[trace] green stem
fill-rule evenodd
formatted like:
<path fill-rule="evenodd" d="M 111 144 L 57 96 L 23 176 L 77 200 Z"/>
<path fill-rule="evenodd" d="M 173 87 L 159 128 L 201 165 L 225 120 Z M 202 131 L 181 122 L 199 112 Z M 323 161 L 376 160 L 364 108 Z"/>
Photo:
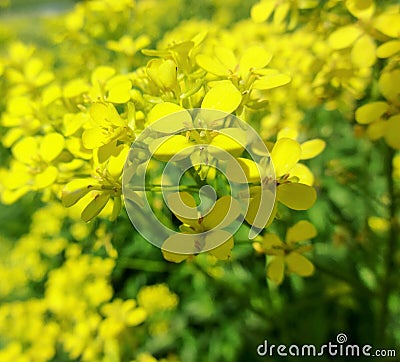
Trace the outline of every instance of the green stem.
<path fill-rule="evenodd" d="M 143 187 L 129 187 L 130 190 L 135 191 L 143 191 L 160 192 L 163 190 L 168 190 L 185 191 L 189 191 L 198 192 L 200 188 L 198 186 L 180 185 L 175 186 L 175 185 L 146 185 Z"/>
<path fill-rule="evenodd" d="M 380 307 L 378 325 L 378 330 L 377 328 L 379 342 L 383 345 L 386 340 L 387 334 L 387 326 L 389 318 L 389 302 L 393 289 L 393 274 L 395 271 L 395 259 L 394 261 L 397 245 L 397 233 L 395 189 L 393 178 L 393 159 L 395 155 L 395 151 L 388 146 L 387 147 L 386 172 L 388 194 L 390 202 L 389 207 L 390 231 L 389 231 L 385 254 L 384 257 L 384 276 L 381 284 Z"/>

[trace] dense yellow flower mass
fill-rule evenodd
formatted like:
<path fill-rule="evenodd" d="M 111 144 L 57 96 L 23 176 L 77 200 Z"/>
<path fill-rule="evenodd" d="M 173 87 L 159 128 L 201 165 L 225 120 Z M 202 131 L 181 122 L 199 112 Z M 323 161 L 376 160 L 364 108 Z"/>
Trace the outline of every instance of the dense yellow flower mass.
<path fill-rule="evenodd" d="M 261 235 L 253 245 L 256 251 L 267 255 L 266 277 L 278 284 L 283 282 L 285 274 L 312 275 L 315 267 L 302 253 L 312 248 L 298 244 L 317 235 L 315 227 L 304 219 L 289 228 L 282 215 L 308 210 L 318 201 L 315 185 L 318 181 L 307 161 L 321 154 L 327 145 L 319 138 L 309 139 L 306 122 L 317 122 L 308 112 L 317 106 L 330 110 L 340 109 L 362 135 L 361 127 L 366 125 L 366 135 L 373 141 L 383 139 L 389 147 L 400 151 L 400 6 L 394 2 L 366 0 L 326 1 L 300 0 L 260 0 L 238 21 L 234 14 L 244 6 L 240 1 L 213 1 L 216 16 L 212 19 L 183 19 L 181 10 L 189 6 L 182 0 L 153 1 L 97 0 L 79 2 L 70 11 L 50 17 L 42 26 L 43 34 L 38 42 L 24 41 L 5 24 L 0 26 L 0 108 L 1 142 L 5 151 L 0 170 L 0 201 L 9 206 L 32 194 L 44 205 L 34 213 L 28 233 L 15 240 L 0 240 L 0 361 L 51 361 L 57 357 L 87 361 L 123 361 L 126 355 L 139 361 L 157 361 L 149 352 L 127 353 L 123 344 L 140 345 L 144 329 L 154 336 L 165 334 L 170 326 L 161 316 L 178 306 L 178 296 L 163 284 L 140 287 L 136 299 L 114 294 L 112 279 L 120 258 L 112 239 L 113 228 L 120 222 L 129 223 L 124 214 L 122 185 L 123 169 L 131 145 L 145 129 L 150 128 L 159 135 L 174 134 L 167 142 L 148 145 L 154 152 L 153 171 L 159 169 L 177 153 L 192 145 L 218 146 L 231 155 L 242 168 L 251 191 L 248 210 L 233 210 L 232 221 L 243 215 L 245 227 L 261 229 Z M 166 210 L 157 185 L 149 185 L 150 203 L 160 219 L 181 234 L 166 239 L 164 247 L 179 243 L 181 235 L 190 235 L 195 250 L 216 239 L 225 238 L 222 245 L 207 249 L 210 255 L 220 260 L 231 259 L 236 236 L 215 227 L 236 200 L 219 193 L 213 212 L 189 220 Z M 257 130 L 270 153 L 259 168 L 244 150 L 244 146 L 204 127 L 188 132 L 174 125 L 156 122 L 169 114 L 196 108 L 214 109 L 233 114 Z M 191 181 L 181 189 L 187 204 L 197 208 L 197 194 L 188 192 L 212 180 L 217 186 L 228 188 L 210 167 L 194 167 Z M 260 222 L 257 216 L 262 207 L 261 192 L 268 182 L 276 185 L 276 199 L 268 223 Z M 164 249 L 160 252 L 167 261 L 193 260 L 196 254 L 176 254 Z M 369 220 L 372 230 L 387 230 L 386 223 L 374 218 Z M 276 220 L 286 229 L 286 238 L 283 242 L 275 233 Z M 399 160 L 397 155 L 392 175 L 399 179 Z M 272 166 L 275 174 L 273 181 L 263 176 Z M 207 240 L 195 237 L 202 232 L 210 232 Z M 86 245 L 87 238 L 93 238 L 93 245 Z M 210 150 L 210 159 L 220 157 Z"/>
<path fill-rule="evenodd" d="M 98 361 L 102 360 L 117 361 L 121 360 L 121 336 L 142 323 L 157 310 L 174 309 L 178 303 L 178 297 L 163 284 L 147 286 L 138 292 L 138 303 L 133 299 L 122 300 L 113 297 L 114 292 L 110 279 L 116 262 L 114 258 L 96 256 L 91 253 L 85 253 L 79 244 L 62 236 L 62 230 L 65 225 L 77 221 L 70 212 L 57 203 L 38 210 L 34 215 L 29 233 L 17 240 L 11 249 L 11 243 L 1 239 L 0 276 L 3 281 L 0 288 L 0 299 L 5 300 L 0 307 L 0 337 L 2 341 L 0 361 L 49 361 L 57 354 L 56 346 L 60 346 L 70 359 L 78 358 L 83 361 Z M 44 291 L 32 299 L 33 283 L 44 283 Z M 149 324 L 150 329 L 155 321 Z"/>

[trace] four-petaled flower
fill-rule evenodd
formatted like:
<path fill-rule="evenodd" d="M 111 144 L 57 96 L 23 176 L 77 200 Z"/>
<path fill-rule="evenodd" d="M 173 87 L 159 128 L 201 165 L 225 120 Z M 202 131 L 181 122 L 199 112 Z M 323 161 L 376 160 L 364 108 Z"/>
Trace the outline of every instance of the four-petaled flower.
<path fill-rule="evenodd" d="M 313 247 L 310 245 L 299 244 L 299 242 L 305 241 L 315 237 L 317 233 L 315 228 L 310 222 L 302 220 L 287 230 L 285 242 L 280 239 L 276 234 L 269 233 L 264 235 L 262 241 L 253 243 L 254 249 L 259 252 L 270 256 L 267 268 L 267 277 L 278 285 L 281 284 L 284 278 L 285 268 L 288 273 L 293 273 L 305 277 L 314 274 L 314 265 L 302 254 Z"/>
<path fill-rule="evenodd" d="M 165 259 L 171 261 L 178 263 L 203 251 L 207 251 L 212 255 L 222 260 L 228 259 L 234 244 L 232 233 L 224 228 L 230 227 L 238 217 L 241 211 L 238 202 L 229 196 L 224 196 L 218 199 L 212 208 L 208 213 L 200 212 L 192 195 L 186 192 L 169 194 L 168 201 L 169 205 L 178 219 L 184 223 L 180 227 L 181 232 L 173 235 L 166 239 L 162 246 L 162 252 Z"/>

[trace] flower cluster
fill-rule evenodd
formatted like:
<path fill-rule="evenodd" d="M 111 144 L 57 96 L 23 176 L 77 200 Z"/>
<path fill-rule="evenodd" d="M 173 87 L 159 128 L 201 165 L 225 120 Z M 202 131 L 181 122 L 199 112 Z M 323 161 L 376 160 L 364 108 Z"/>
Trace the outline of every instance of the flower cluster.
<path fill-rule="evenodd" d="M 146 28 L 139 30 L 128 21 L 132 14 L 140 18 L 146 11 L 141 3 L 134 6 L 128 1 L 111 2 L 98 1 L 78 4 L 73 11 L 62 18 L 64 24 L 49 41 L 53 42 L 60 60 L 40 49 L 18 42 L 10 42 L 3 65 L 7 91 L 5 108 L 1 118 L 2 125 L 8 129 L 3 138 L 3 145 L 10 148 L 12 154 L 8 167 L 1 170 L 2 202 L 10 204 L 32 191 L 42 194 L 43 201 L 61 197 L 64 206 L 79 210 L 82 220 L 89 222 L 99 215 L 115 221 L 122 209 L 122 169 L 131 144 L 143 130 L 168 114 L 190 108 L 210 108 L 234 114 L 254 126 L 275 105 L 271 91 L 290 82 L 291 77 L 277 60 L 275 67 L 270 67 L 271 59 L 279 58 L 279 50 L 269 50 L 264 41 L 252 39 L 243 47 L 243 36 L 234 40 L 246 24 L 231 31 L 224 30 L 216 25 L 198 32 L 188 24 L 184 40 L 167 33 L 157 49 L 142 49 L 151 43 L 152 32 L 146 33 Z M 279 140 L 272 151 L 274 165 L 277 171 L 278 201 L 296 210 L 310 208 L 315 201 L 315 191 L 295 174 L 295 165 L 301 156 L 300 145 L 294 140 Z M 176 135 L 155 153 L 159 161 L 166 161 L 181 148 L 186 147 L 184 135 Z M 73 48 L 82 49 L 96 40 L 104 43 L 104 47 L 95 46 L 79 53 L 80 61 L 88 65 L 84 73 L 71 58 L 62 56 Z M 231 152 L 241 162 L 242 148 L 232 152 L 227 137 L 209 135 L 208 143 Z M 259 192 L 254 189 L 246 219 L 252 225 L 263 228 L 254 221 L 259 205 Z M 215 250 L 213 254 L 222 259 L 228 258 L 234 243 L 231 239 L 220 252 Z M 104 17 L 107 10 L 115 15 L 112 22 L 106 22 Z M 192 131 L 189 142 L 204 142 Z M 215 213 L 224 214 L 218 207 L 224 203 L 222 198 L 215 208 Z M 196 171 L 203 181 L 206 171 L 201 168 Z M 164 132 L 170 126 L 166 125 L 156 131 Z M 248 182 L 253 182 L 254 176 L 248 175 Z M 291 152 L 289 163 L 285 160 Z M 273 221 L 276 209 L 269 223 Z"/>
<path fill-rule="evenodd" d="M 173 19 L 164 19 L 167 8 L 186 9 L 183 1 L 145 2 L 97 0 L 78 3 L 70 12 L 57 16 L 46 23 L 43 41 L 52 47 L 28 44 L 8 37 L 1 55 L 0 66 L 2 98 L 1 105 L 2 146 L 11 151 L 0 171 L 0 192 L 2 204 L 13 204 L 30 192 L 38 193 L 44 203 L 59 199 L 72 215 L 79 214 L 83 221 L 90 222 L 97 217 L 114 221 L 123 215 L 122 170 L 131 145 L 147 127 L 153 127 L 157 134 L 175 133 L 168 142 L 153 147 L 155 160 L 151 165 L 155 170 L 190 145 L 203 144 L 219 147 L 232 155 L 242 167 L 251 191 L 248 210 L 242 215 L 248 227 L 270 228 L 285 207 L 295 211 L 309 209 L 316 200 L 313 172 L 301 161 L 316 157 L 326 146 L 321 139 L 307 140 L 307 131 L 302 122 L 308 109 L 323 104 L 329 109 L 341 108 L 353 113 L 358 123 L 368 125 L 367 134 L 372 139 L 384 138 L 391 147 L 399 149 L 399 33 L 398 5 L 382 5 L 371 0 L 325 1 L 261 1 L 253 6 L 247 17 L 225 28 L 225 21 L 219 15 L 212 21 L 191 19 L 172 27 Z M 159 120 L 168 115 L 193 108 L 214 109 L 238 116 L 258 131 L 270 152 L 275 174 L 274 181 L 262 177 L 270 166 L 267 161 L 257 166 L 237 144 L 203 126 L 192 132 L 183 132 L 167 123 L 160 126 Z M 166 223 L 185 235 L 211 231 L 220 216 L 226 214 L 229 196 L 218 195 L 214 211 L 204 218 L 202 214 L 191 220 L 174 215 Z M 255 182 L 259 179 L 276 185 L 277 197 L 268 223 L 261 223 L 258 218 L 264 184 Z M 214 182 L 218 177 L 211 167 L 194 167 L 188 189 Z M 381 58 L 386 64 L 372 89 L 374 101 L 356 108 L 356 103 L 368 92 L 374 65 Z M 46 267 L 37 262 L 29 273 L 15 272 L 16 285 L 24 285 L 27 277 L 38 278 Z M 230 235 L 224 244 L 209 251 L 219 259 L 229 259 L 235 235 Z M 160 203 L 159 189 L 153 184 L 150 200 L 154 209 L 163 212 L 165 205 Z M 87 227 L 76 222 L 70 232 L 82 241 L 88 233 Z M 177 262 L 190 258 L 197 253 L 182 255 L 163 250 L 165 259 Z M 184 191 L 185 203 L 195 208 L 197 204 L 196 193 Z M 26 250 L 35 249 L 28 237 L 20 241 Z M 92 223 L 87 226 L 105 234 L 105 227 Z M 108 241 L 106 247 L 110 256 L 116 258 L 117 254 Z M 67 248 L 61 237 L 51 248 Z M 134 304 L 120 304 L 128 316 Z M 111 298 L 111 292 L 104 289 L 102 303 Z M 281 277 L 267 272 L 268 277 L 280 283 Z M 217 14 L 223 14 L 223 5 L 216 2 Z M 5 294 L 13 288 L 5 283 L 1 288 Z M 221 238 L 223 230 L 216 230 L 212 238 Z M 77 257 L 71 263 L 89 263 Z M 175 239 L 167 239 L 164 246 L 175 243 Z M 193 165 L 201 157 L 192 156 Z M 106 313 L 113 315 L 111 306 Z M 240 215 L 232 214 L 232 221 Z"/>
<path fill-rule="evenodd" d="M 84 361 L 93 361 L 108 360 L 121 361 L 126 353 L 122 340 L 128 335 L 132 343 L 137 341 L 132 334 L 133 328 L 143 328 L 142 323 L 157 310 L 174 309 L 178 303 L 178 297 L 164 285 L 146 286 L 138 292 L 138 300 L 115 298 L 111 279 L 116 262 L 115 258 L 97 256 L 92 252 L 85 251 L 76 241 L 63 237 L 63 228 L 82 224 L 71 213 L 56 202 L 40 209 L 34 214 L 29 233 L 23 236 L 11 247 L 11 243 L 6 240 L 1 241 L 0 276 L 3 281 L 0 290 L 0 299 L 3 303 L 0 307 L 0 335 L 2 342 L 0 357 L 2 361 L 30 360 L 39 361 L 48 361 L 63 355 Z M 83 233 L 76 228 L 74 233 L 79 237 Z M 160 318 L 159 323 L 164 323 L 164 318 Z M 129 355 L 134 356 L 131 350 Z"/>

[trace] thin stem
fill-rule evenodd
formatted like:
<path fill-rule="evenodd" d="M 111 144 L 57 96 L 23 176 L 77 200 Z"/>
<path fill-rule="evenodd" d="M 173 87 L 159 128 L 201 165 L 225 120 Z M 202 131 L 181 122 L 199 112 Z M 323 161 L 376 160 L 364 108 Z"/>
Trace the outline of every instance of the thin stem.
<path fill-rule="evenodd" d="M 389 315 L 389 300 L 393 290 L 393 274 L 395 271 L 395 254 L 397 246 L 396 244 L 397 240 L 397 233 L 395 189 L 393 179 L 393 159 L 396 151 L 387 146 L 386 172 L 388 195 L 390 200 L 389 209 L 390 229 L 388 237 L 384 259 L 385 266 L 384 277 L 381 284 L 380 307 L 378 327 L 378 338 L 381 344 L 385 342 L 387 334 L 387 327 Z"/>
<path fill-rule="evenodd" d="M 141 187 L 129 187 L 130 190 L 135 191 L 142 191 L 161 192 L 162 190 L 166 190 L 187 191 L 192 191 L 196 192 L 200 191 L 198 186 L 180 185 L 145 185 L 144 187 L 140 186 Z"/>

